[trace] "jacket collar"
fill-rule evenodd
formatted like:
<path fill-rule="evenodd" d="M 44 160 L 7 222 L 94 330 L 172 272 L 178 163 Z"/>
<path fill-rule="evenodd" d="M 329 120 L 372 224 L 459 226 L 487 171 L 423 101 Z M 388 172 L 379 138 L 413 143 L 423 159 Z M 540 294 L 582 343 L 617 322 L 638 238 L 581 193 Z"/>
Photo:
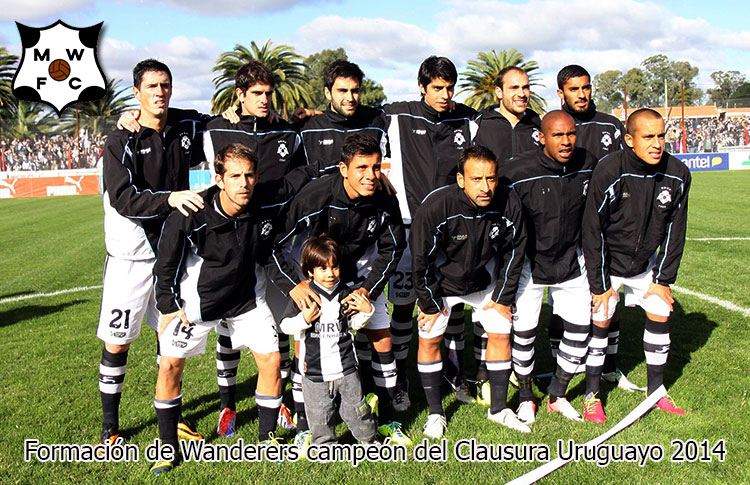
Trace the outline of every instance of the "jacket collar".
<path fill-rule="evenodd" d="M 564 175 L 575 171 L 581 168 L 585 162 L 586 152 L 580 148 L 575 148 L 569 161 L 565 163 L 558 162 L 550 157 L 544 152 L 543 147 L 538 147 L 536 153 L 539 164 L 547 170 L 558 175 Z"/>
<path fill-rule="evenodd" d="M 567 103 L 563 103 L 562 109 L 567 113 L 573 117 L 575 121 L 580 122 L 586 122 L 590 121 L 595 117 L 596 113 L 596 106 L 593 100 L 591 100 L 587 111 L 580 113 L 576 111 L 569 107 Z"/>
<path fill-rule="evenodd" d="M 647 175 L 652 175 L 658 172 L 665 172 L 667 161 L 670 155 L 665 150 L 658 164 L 654 165 L 648 164 L 640 159 L 629 146 L 625 145 L 622 150 L 625 166 L 627 169 L 636 174 Z"/>
<path fill-rule="evenodd" d="M 330 301 L 335 298 L 339 289 L 341 285 L 340 279 L 335 286 L 331 289 L 326 288 L 319 285 L 313 280 L 311 280 L 310 285 L 316 293 Z"/>

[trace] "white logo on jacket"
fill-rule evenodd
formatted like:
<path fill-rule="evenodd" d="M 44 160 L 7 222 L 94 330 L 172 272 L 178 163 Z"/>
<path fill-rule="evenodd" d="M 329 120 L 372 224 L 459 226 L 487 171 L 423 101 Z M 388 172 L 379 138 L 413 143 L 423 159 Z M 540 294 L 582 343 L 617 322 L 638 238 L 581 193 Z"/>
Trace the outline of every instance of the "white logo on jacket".
<path fill-rule="evenodd" d="M 279 140 L 279 146 L 277 150 L 277 153 L 281 159 L 285 158 L 289 153 L 287 146 L 285 141 L 281 140 L 280 142 Z"/>
<path fill-rule="evenodd" d="M 667 187 L 662 187 L 660 192 L 657 197 L 657 201 L 661 203 L 663 205 L 661 206 L 666 206 L 668 203 L 672 201 L 671 189 Z"/>
<path fill-rule="evenodd" d="M 454 135 L 454 143 L 457 145 L 462 146 L 465 142 L 466 141 L 462 131 L 458 130 L 455 130 Z"/>
<path fill-rule="evenodd" d="M 604 132 L 601 141 L 601 143 L 605 148 L 607 148 L 613 143 L 610 135 L 608 132 Z"/>

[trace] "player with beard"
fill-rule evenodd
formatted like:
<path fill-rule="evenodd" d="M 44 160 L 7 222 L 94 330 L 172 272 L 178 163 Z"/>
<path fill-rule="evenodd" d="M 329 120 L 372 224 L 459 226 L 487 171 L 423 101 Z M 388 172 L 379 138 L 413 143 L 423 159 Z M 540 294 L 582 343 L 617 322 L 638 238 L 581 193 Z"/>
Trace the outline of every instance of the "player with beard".
<path fill-rule="evenodd" d="M 589 151 L 599 160 L 609 154 L 621 149 L 624 130 L 621 121 L 614 116 L 597 111 L 596 106 L 591 97 L 592 90 L 590 73 L 580 65 L 569 65 L 562 68 L 557 74 L 558 95 L 561 99 L 562 109 L 573 117 L 576 123 L 577 145 Z M 623 373 L 616 367 L 616 357 L 618 349 L 620 331 L 619 324 L 619 315 L 616 311 L 609 328 L 607 353 L 603 369 L 602 378 L 606 381 L 618 384 L 620 388 L 630 391 L 644 390 L 631 383 Z M 563 324 L 554 313 L 550 320 L 550 346 L 554 357 L 562 337 Z"/>

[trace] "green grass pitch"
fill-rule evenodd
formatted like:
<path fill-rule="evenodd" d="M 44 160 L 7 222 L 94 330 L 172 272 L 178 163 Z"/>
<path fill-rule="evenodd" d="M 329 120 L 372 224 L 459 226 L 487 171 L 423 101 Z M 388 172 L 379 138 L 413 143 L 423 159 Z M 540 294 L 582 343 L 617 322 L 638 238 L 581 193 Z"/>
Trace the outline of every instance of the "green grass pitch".
<path fill-rule="evenodd" d="M 409 451 L 404 463 L 309 463 L 184 463 L 166 477 L 152 479 L 143 450 L 159 435 L 152 405 L 155 377 L 155 339 L 147 329 L 131 348 L 121 410 L 121 428 L 140 451 L 138 463 L 48 463 L 23 460 L 24 439 L 36 439 L 43 443 L 96 443 L 100 429 L 100 405 L 97 380 L 102 343 L 95 337 L 100 295 L 97 289 L 11 301 L 24 295 L 100 285 L 104 256 L 101 199 L 95 196 L 0 201 L 0 483 L 130 483 L 153 482 L 184 483 L 503 483 L 540 466 L 543 462 L 460 462 L 453 456 L 453 446 L 459 439 L 472 438 L 484 444 L 543 444 L 550 447 L 550 459 L 557 457 L 556 440 L 588 441 L 607 430 L 633 409 L 644 397 L 603 385 L 604 400 L 609 419 L 606 424 L 572 423 L 540 409 L 532 434 L 521 435 L 487 421 L 485 408 L 474 405 L 458 405 L 450 395 L 443 400 L 450 423 L 446 434 L 448 459 L 444 462 L 417 463 Z M 547 483 L 742 483 L 750 481 L 747 395 L 750 384 L 750 318 L 696 297 L 675 293 L 677 300 L 672 321 L 672 345 L 666 379 L 671 394 L 688 413 L 684 418 L 652 411 L 607 443 L 660 446 L 664 454 L 659 462 L 635 463 L 571 463 L 546 478 Z M 693 173 L 688 238 L 750 237 L 750 172 Z M 688 241 L 677 285 L 750 309 L 749 240 Z M 213 350 L 188 360 L 184 383 L 184 414 L 194 420 L 210 444 L 233 444 L 237 439 L 217 438 L 215 429 L 219 406 Z M 636 308 L 623 311 L 619 365 L 635 383 L 645 384 L 646 372 L 642 349 L 643 313 Z M 257 415 L 253 398 L 255 374 L 251 356 L 243 355 L 239 379 L 238 436 L 253 444 L 257 437 Z M 421 429 L 428 413 L 415 368 L 411 376 L 413 409 L 399 417 L 416 443 L 422 440 Z M 675 463 L 669 459 L 677 449 L 672 440 L 707 440 L 709 453 L 704 456 L 703 448 L 688 446 L 684 451 L 698 451 L 698 461 Z M 542 324 L 537 344 L 537 373 L 551 369 L 545 328 Z M 572 383 L 569 395 L 577 408 L 582 409 L 583 380 L 579 375 Z M 725 462 L 709 451 L 721 440 L 725 440 Z M 470 371 L 474 371 L 469 331 L 466 358 Z M 517 404 L 516 390 L 510 389 L 510 405 Z M 341 424 L 344 443 L 353 440 Z M 291 442 L 292 433 L 278 433 Z M 207 349 L 213 348 L 216 336 L 212 336 Z M 285 402 L 292 401 L 287 388 Z M 545 305 L 543 321 L 550 312 Z"/>

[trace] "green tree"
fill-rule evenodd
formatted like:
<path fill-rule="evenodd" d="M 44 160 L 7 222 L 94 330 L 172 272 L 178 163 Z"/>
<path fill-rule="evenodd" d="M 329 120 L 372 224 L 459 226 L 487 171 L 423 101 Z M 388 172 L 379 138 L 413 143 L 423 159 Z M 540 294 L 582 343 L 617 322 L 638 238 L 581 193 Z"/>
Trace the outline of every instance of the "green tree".
<path fill-rule="evenodd" d="M 622 78 L 622 84 L 627 90 L 627 105 L 630 110 L 643 107 L 655 106 L 657 104 L 652 100 L 654 99 L 652 89 L 649 85 L 649 80 L 647 75 L 644 70 L 637 67 L 633 67 L 626 72 Z"/>
<path fill-rule="evenodd" d="M 467 70 L 460 74 L 465 79 L 457 85 L 461 89 L 455 94 L 470 93 L 465 100 L 465 104 L 477 110 L 483 109 L 496 103 L 494 80 L 500 71 L 506 67 L 515 66 L 524 70 L 529 77 L 531 86 L 542 86 L 539 82 L 538 63 L 532 60 L 524 61 L 524 54 L 512 49 L 508 51 L 502 49 L 499 53 L 494 50 L 487 52 L 479 52 L 476 60 L 470 60 L 467 64 Z M 540 96 L 532 91 L 529 106 L 535 111 L 542 113 L 546 107 L 546 101 Z"/>
<path fill-rule="evenodd" d="M 623 75 L 622 71 L 616 70 L 609 70 L 602 73 L 595 75 L 592 81 L 594 93 L 593 98 L 598 110 L 605 112 L 611 112 L 622 104 L 624 99 L 623 94 Z"/>
<path fill-rule="evenodd" d="M 16 67 L 18 57 L 9 53 L 5 47 L 0 47 L 0 108 L 4 108 L 15 101 L 15 97 L 12 96 L 11 86 L 12 80 Z"/>
<path fill-rule="evenodd" d="M 641 63 L 650 93 L 645 94 L 642 106 L 663 106 L 665 102 L 664 95 L 666 82 L 668 96 L 670 105 L 680 104 L 681 98 L 681 84 L 684 84 L 685 105 L 697 105 L 703 97 L 703 92 L 695 85 L 695 79 L 698 75 L 699 71 L 698 67 L 693 67 L 688 61 L 670 61 L 667 56 L 660 54 L 646 58 Z"/>
<path fill-rule="evenodd" d="M 728 107 L 728 100 L 732 98 L 735 93 L 743 84 L 748 83 L 745 75 L 737 71 L 714 71 L 710 76 L 716 85 L 716 89 L 708 89 L 707 92 L 712 102 L 717 106 L 724 107 Z"/>
<path fill-rule="evenodd" d="M 309 56 L 305 60 L 305 73 L 311 87 L 311 93 L 312 101 L 310 107 L 317 109 L 324 110 L 328 105 L 328 101 L 325 97 L 324 90 L 324 75 L 326 67 L 332 62 L 339 60 L 348 60 L 348 56 L 343 48 L 340 47 L 336 49 L 325 49 Z M 360 96 L 360 104 L 372 107 L 379 107 L 387 100 L 382 86 L 369 78 L 365 77 L 362 82 Z"/>
<path fill-rule="evenodd" d="M 362 105 L 376 108 L 382 106 L 387 100 L 384 90 L 382 85 L 366 77 L 362 82 L 360 96 L 360 104 Z"/>
<path fill-rule="evenodd" d="M 120 88 L 121 80 L 110 79 L 105 84 L 105 95 L 99 100 L 83 103 L 79 103 L 65 110 L 60 122 L 60 132 L 74 132 L 76 125 L 75 113 L 77 108 L 79 116 L 78 126 L 83 129 L 87 129 L 90 134 L 107 134 L 115 129 L 117 120 L 120 115 L 132 107 L 133 94 L 129 87 Z"/>
<path fill-rule="evenodd" d="M 212 98 L 212 113 L 219 113 L 236 104 L 235 81 L 236 74 L 240 67 L 252 59 L 261 62 L 273 72 L 275 79 L 275 92 L 272 100 L 274 109 L 281 111 L 284 118 L 288 118 L 288 112 L 299 106 L 311 105 L 311 90 L 304 72 L 304 58 L 295 53 L 294 48 L 286 45 L 273 46 L 273 41 L 269 40 L 260 48 L 253 40 L 250 44 L 250 48 L 237 44 L 232 51 L 223 52 L 217 60 L 213 71 L 219 73 L 213 80 L 216 88 Z"/>
<path fill-rule="evenodd" d="M 7 110 L 3 109 L 3 118 L 7 113 L 7 118 L 0 123 L 0 128 L 2 128 L 2 135 L 9 138 L 32 138 L 38 135 L 50 135 L 54 134 L 58 126 L 58 118 L 52 111 L 47 109 L 40 103 L 35 103 L 22 100 L 19 100 L 7 106 Z"/>

